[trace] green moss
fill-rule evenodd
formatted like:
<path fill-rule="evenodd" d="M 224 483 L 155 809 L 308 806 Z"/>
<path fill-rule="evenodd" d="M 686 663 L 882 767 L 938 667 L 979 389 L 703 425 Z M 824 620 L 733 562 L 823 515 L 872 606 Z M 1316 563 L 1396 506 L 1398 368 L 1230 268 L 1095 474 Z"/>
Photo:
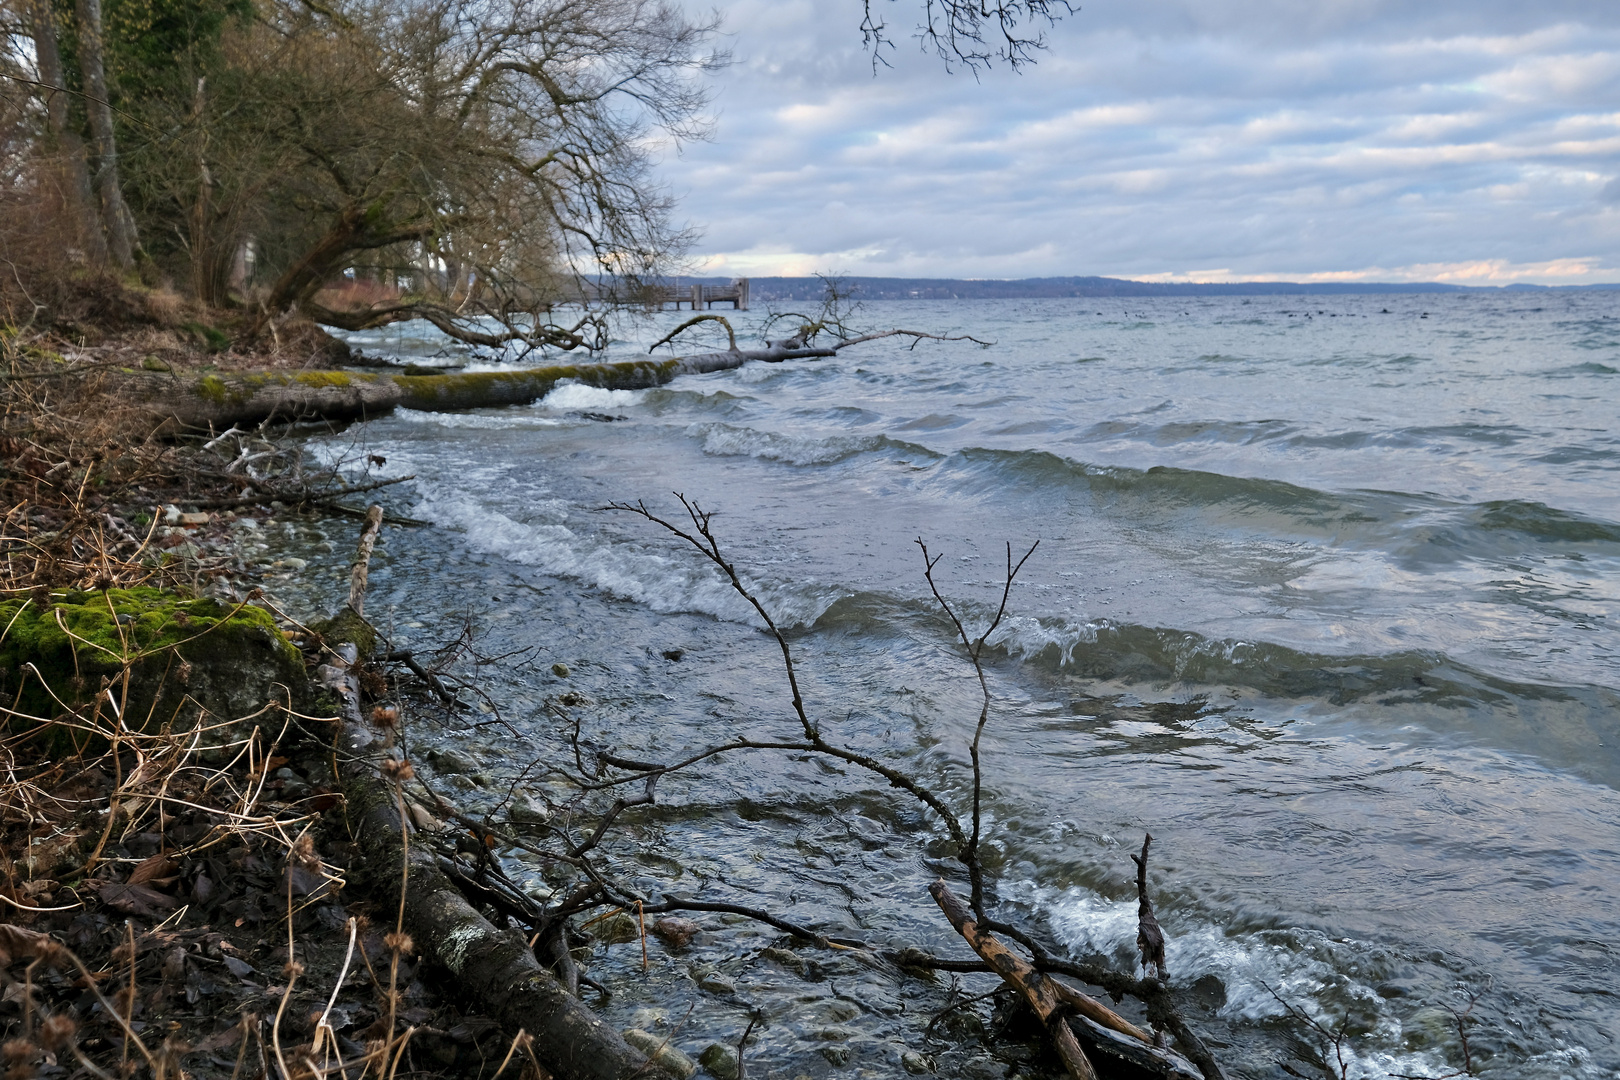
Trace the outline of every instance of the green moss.
<path fill-rule="evenodd" d="M 341 371 L 308 371 L 299 373 L 293 377 L 295 382 L 302 385 L 314 387 L 346 387 L 352 384 L 352 380 L 349 374 Z"/>
<path fill-rule="evenodd" d="M 188 697 L 216 716 L 233 717 L 251 712 L 273 696 L 273 685 L 280 683 L 297 695 L 304 693 L 302 655 L 278 630 L 268 612 L 252 606 L 227 606 L 213 599 L 189 599 L 149 587 L 85 593 L 52 594 L 44 604 L 34 597 L 0 602 L 0 692 L 22 714 L 48 719 L 92 701 L 107 682 L 121 683 L 124 670 L 131 672 L 126 724 L 138 728 L 150 717 L 156 723 L 168 723 Z M 27 664 L 38 674 L 24 673 Z"/>
<path fill-rule="evenodd" d="M 310 628 L 322 636 L 330 646 L 335 646 L 347 642 L 355 645 L 362 660 L 369 659 L 376 649 L 376 631 L 367 621 L 346 605 L 333 618 L 312 624 Z"/>
<path fill-rule="evenodd" d="M 218 375 L 210 374 L 200 379 L 195 385 L 194 390 L 197 395 L 215 403 L 222 404 L 226 402 L 229 396 L 225 382 Z"/>

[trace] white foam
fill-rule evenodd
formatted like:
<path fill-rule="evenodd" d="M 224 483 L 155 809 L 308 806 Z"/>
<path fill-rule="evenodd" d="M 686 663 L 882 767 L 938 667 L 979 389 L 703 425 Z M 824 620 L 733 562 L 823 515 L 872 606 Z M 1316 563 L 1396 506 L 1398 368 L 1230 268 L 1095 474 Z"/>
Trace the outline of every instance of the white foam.
<path fill-rule="evenodd" d="M 1278 1021 L 1297 1011 L 1330 1032 L 1337 1029 L 1346 1001 L 1354 1001 L 1357 1014 L 1374 1017 L 1371 1031 L 1345 1039 L 1337 1049 L 1315 1032 L 1301 1032 L 1323 1050 L 1337 1073 L 1337 1056 L 1343 1054 L 1344 1074 L 1350 1080 L 1382 1080 L 1392 1074 L 1443 1076 L 1456 1069 L 1438 1050 L 1406 1050 L 1402 1020 L 1374 988 L 1348 975 L 1363 957 L 1381 950 L 1371 943 L 1331 939 L 1315 930 L 1291 929 L 1232 935 L 1213 925 L 1190 927 L 1166 926 L 1166 958 L 1173 985 L 1185 988 L 1210 975 L 1220 980 L 1226 994 L 1219 1016 L 1251 1023 Z M 1137 970 L 1137 913 L 1135 900 L 1111 901 L 1074 888 L 1063 892 L 1028 884 L 1008 894 L 1042 909 L 1057 939 L 1075 956 L 1109 956 L 1122 970 Z M 1599 1077 L 1588 1067 L 1590 1052 L 1578 1046 L 1538 1055 L 1525 1063 L 1525 1077 Z"/>
<path fill-rule="evenodd" d="M 817 465 L 834 463 L 857 454 L 877 449 L 882 441 L 880 436 L 833 436 L 824 438 L 791 436 L 749 428 L 716 423 L 691 425 L 687 434 L 702 439 L 702 451 L 713 456 L 744 456 L 796 465 Z"/>
<path fill-rule="evenodd" d="M 1051 623 L 1029 616 L 1007 617 L 988 640 L 989 644 L 1003 648 L 1011 655 L 1023 661 L 1034 659 L 1051 647 L 1056 646 L 1060 654 L 1059 666 L 1066 667 L 1072 664 L 1074 651 L 1080 644 L 1095 644 L 1099 631 L 1112 625 L 1105 620 L 1096 621 Z"/>
<path fill-rule="evenodd" d="M 505 429 L 559 426 L 562 422 L 554 418 L 535 416 L 531 414 L 506 412 L 497 414 L 451 413 L 425 412 L 401 408 L 395 410 L 394 417 L 406 422 L 448 428 L 471 429 Z"/>
<path fill-rule="evenodd" d="M 644 544 L 572 526 L 568 509 L 560 500 L 536 501 L 525 505 L 526 521 L 519 521 L 457 491 L 429 486 L 413 515 L 463 529 L 470 545 L 510 561 L 578 581 L 644 605 L 659 613 L 700 612 L 731 621 L 759 624 L 758 616 L 715 568 L 657 538 Z M 745 579 L 745 584 L 759 597 L 779 626 L 809 625 L 843 594 L 809 583 L 784 584 Z"/>
<path fill-rule="evenodd" d="M 544 407 L 556 409 L 595 409 L 631 407 L 639 404 L 645 395 L 643 390 L 612 390 L 595 387 L 569 380 L 558 383 L 539 404 Z"/>

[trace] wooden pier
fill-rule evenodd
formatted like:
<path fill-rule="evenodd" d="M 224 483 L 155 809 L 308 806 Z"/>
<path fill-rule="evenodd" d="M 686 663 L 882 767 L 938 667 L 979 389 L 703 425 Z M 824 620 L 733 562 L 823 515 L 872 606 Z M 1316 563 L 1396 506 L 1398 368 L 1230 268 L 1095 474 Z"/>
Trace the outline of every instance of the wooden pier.
<path fill-rule="evenodd" d="M 646 293 L 646 305 L 661 310 L 671 303 L 677 311 L 684 305 L 695 311 L 708 309 L 714 302 L 729 302 L 735 310 L 749 310 L 749 279 L 741 278 L 728 285 L 708 285 L 700 284 L 650 287 Z"/>

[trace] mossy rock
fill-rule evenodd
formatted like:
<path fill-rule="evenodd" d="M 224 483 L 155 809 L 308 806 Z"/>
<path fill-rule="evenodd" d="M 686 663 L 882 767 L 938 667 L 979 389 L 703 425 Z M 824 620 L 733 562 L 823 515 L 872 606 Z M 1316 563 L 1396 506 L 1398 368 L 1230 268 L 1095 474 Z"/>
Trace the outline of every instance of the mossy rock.
<path fill-rule="evenodd" d="M 268 612 L 250 605 L 228 606 L 211 599 L 189 599 L 155 588 L 48 594 L 0 602 L 0 693 L 16 712 L 48 721 L 92 705 L 106 685 L 121 698 L 123 670 L 131 673 L 124 721 L 131 730 L 187 729 L 202 721 L 234 720 L 255 713 L 270 702 L 304 704 L 308 690 L 301 653 L 279 631 Z M 278 718 L 260 718 L 260 726 L 280 725 Z M 13 717 L 7 727 L 28 723 Z"/>
<path fill-rule="evenodd" d="M 345 604 L 333 618 L 310 623 L 310 628 L 330 645 L 335 646 L 340 643 L 353 643 L 357 647 L 359 658 L 363 661 L 371 659 L 376 647 L 376 630 L 364 619 Z"/>

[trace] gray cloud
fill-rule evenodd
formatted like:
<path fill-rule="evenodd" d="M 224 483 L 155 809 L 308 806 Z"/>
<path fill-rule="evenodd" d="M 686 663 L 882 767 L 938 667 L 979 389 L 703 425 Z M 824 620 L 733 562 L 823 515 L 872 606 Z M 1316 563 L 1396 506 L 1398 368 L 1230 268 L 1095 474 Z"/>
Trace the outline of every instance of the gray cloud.
<path fill-rule="evenodd" d="M 797 272 L 834 267 L 874 274 L 1001 276 L 1078 273 L 1302 276 L 1337 272 L 1484 280 L 1620 280 L 1620 210 L 1611 178 L 1620 172 L 1620 4 L 1388 3 L 1340 0 L 1096 0 L 1050 34 L 1051 50 L 1025 74 L 950 75 L 903 43 L 875 77 L 856 33 L 857 6 L 794 0 L 743 0 L 726 9 L 738 63 L 718 80 L 718 137 L 667 156 L 665 170 L 688 216 L 707 231 L 698 251 L 716 272 Z M 895 25 L 912 7 L 904 0 L 891 8 Z"/>

